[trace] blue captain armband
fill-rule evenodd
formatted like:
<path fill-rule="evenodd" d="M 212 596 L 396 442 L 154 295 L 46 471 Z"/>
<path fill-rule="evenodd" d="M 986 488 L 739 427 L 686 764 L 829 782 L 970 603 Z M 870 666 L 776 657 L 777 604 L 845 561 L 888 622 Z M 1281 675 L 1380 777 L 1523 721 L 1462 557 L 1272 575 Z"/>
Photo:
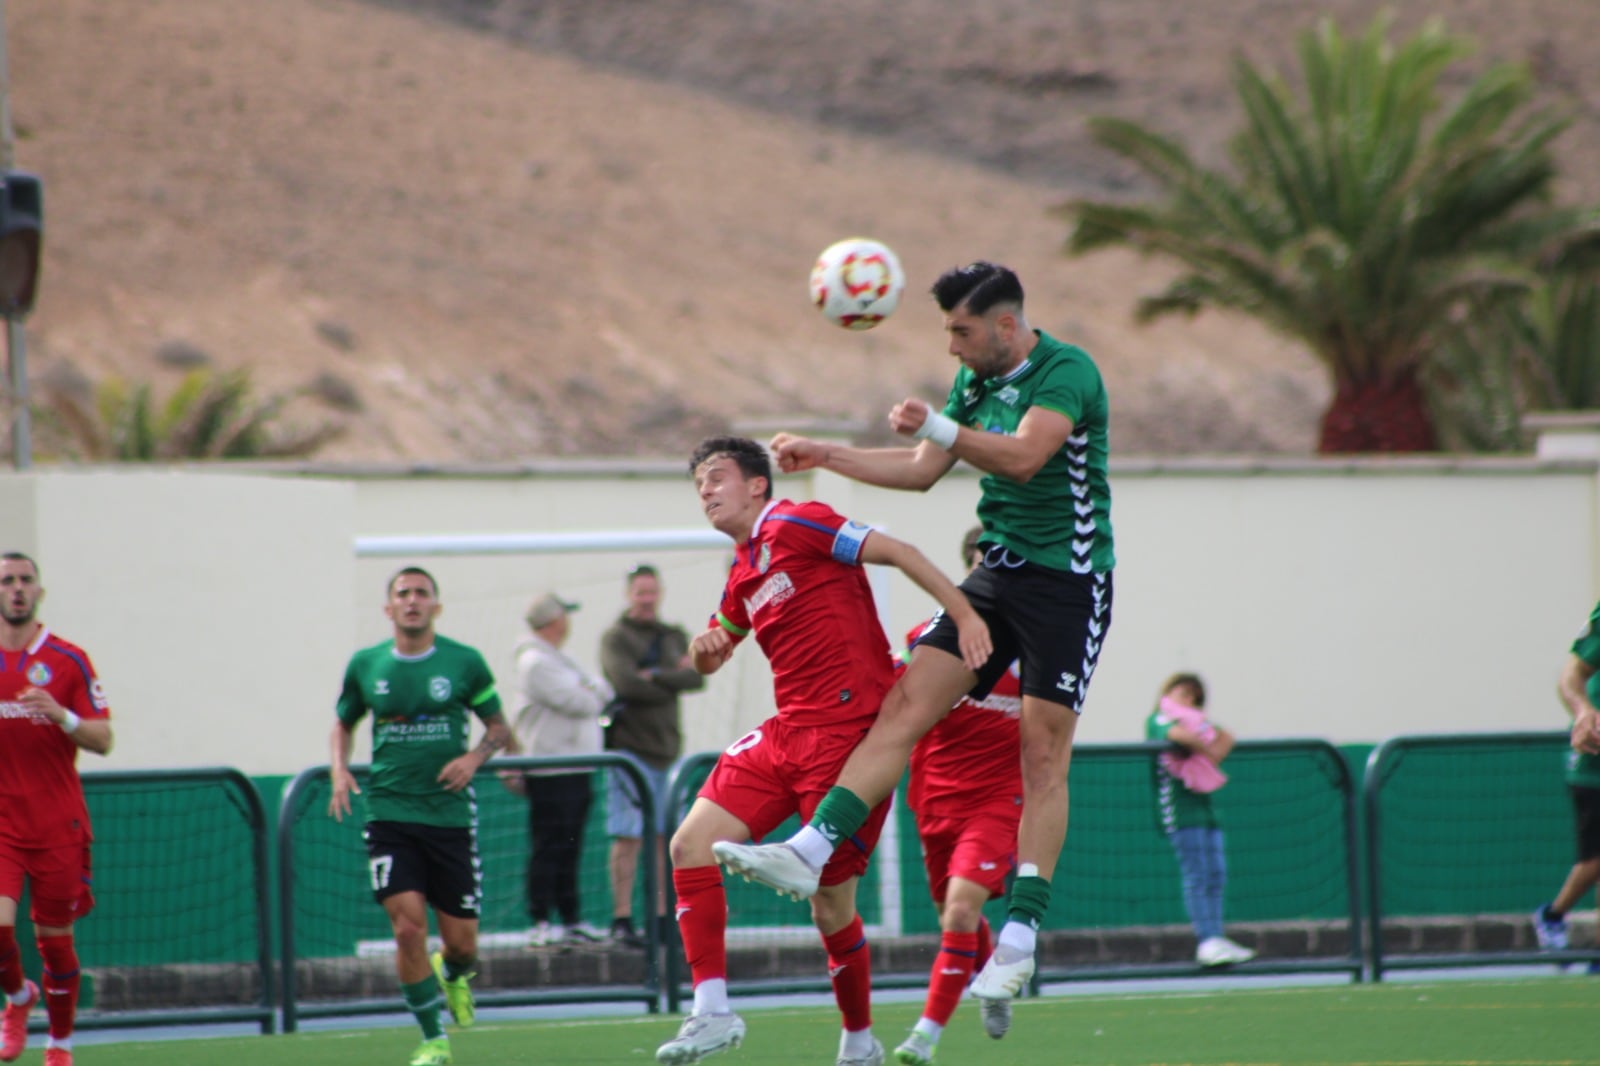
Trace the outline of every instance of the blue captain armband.
<path fill-rule="evenodd" d="M 872 527 L 855 521 L 848 521 L 835 532 L 831 555 L 835 561 L 851 565 L 859 564 L 863 545 L 867 535 L 872 531 Z"/>

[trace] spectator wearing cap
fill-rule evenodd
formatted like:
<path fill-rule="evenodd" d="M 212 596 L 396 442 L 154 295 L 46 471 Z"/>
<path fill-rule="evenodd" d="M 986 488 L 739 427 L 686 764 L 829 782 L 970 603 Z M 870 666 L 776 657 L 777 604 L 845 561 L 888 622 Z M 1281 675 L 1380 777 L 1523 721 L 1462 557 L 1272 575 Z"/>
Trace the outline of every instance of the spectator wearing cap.
<path fill-rule="evenodd" d="M 655 811 L 657 887 L 662 885 L 667 832 L 666 787 L 669 769 L 682 753 L 679 695 L 703 687 L 705 678 L 692 667 L 688 635 L 682 627 L 664 622 L 658 616 L 663 587 L 657 569 L 644 563 L 631 568 L 625 576 L 626 610 L 601 638 L 600 666 L 617 695 L 605 733 L 606 749 L 634 756 L 650 787 Z M 610 860 L 613 911 L 612 938 L 619 943 L 636 948 L 645 944 L 632 922 L 634 888 L 644 825 L 641 801 L 634 781 L 622 772 L 612 771 L 609 777 L 607 829 L 612 838 Z M 653 909 L 659 916 L 664 906 L 664 894 L 659 893 Z"/>
<path fill-rule="evenodd" d="M 602 745 L 601 713 L 615 693 L 608 681 L 590 674 L 561 650 L 570 632 L 569 614 L 580 606 L 551 592 L 533 601 L 524 617 L 531 632 L 515 645 L 517 684 L 513 702 L 516 711 L 513 728 L 526 754 L 534 756 L 577 756 L 598 754 Z M 529 804 L 530 854 L 527 875 L 527 900 L 532 929 L 529 942 L 534 946 L 601 940 L 604 933 L 580 920 L 578 873 L 583 832 L 592 802 L 590 769 L 554 768 L 509 775 L 508 786 L 525 794 Z"/>

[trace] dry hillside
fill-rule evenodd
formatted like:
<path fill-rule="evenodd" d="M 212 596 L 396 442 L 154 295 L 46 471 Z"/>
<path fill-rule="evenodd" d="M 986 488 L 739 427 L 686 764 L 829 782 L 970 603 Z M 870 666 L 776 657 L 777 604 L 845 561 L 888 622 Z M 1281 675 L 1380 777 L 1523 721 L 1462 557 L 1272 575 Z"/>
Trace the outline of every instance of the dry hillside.
<path fill-rule="evenodd" d="M 936 313 L 919 293 L 944 266 L 982 256 L 1011 262 L 1028 282 L 1034 323 L 1089 347 L 1108 375 L 1118 450 L 1307 451 L 1327 388 L 1306 356 L 1248 324 L 1215 316 L 1139 330 L 1128 321 L 1133 298 L 1157 282 L 1160 269 L 1119 254 L 1068 262 L 1057 251 L 1067 230 L 1047 210 L 1072 194 L 1127 188 L 1129 176 L 1085 143 L 1083 118 L 1111 111 L 1184 132 L 1213 155 L 1234 120 L 1225 76 L 1233 48 L 1281 62 L 1311 9 L 1288 0 L 1216 0 L 1197 10 L 1150 0 L 994 0 L 967 10 L 938 0 L 552 0 L 12 0 L 7 9 L 18 164 L 46 178 L 47 254 L 40 306 L 28 322 L 34 376 L 57 382 L 113 373 L 170 386 L 186 359 L 252 368 L 264 389 L 318 388 L 290 409 L 298 420 L 343 419 L 349 431 L 322 454 L 348 460 L 498 461 L 567 454 L 681 454 L 698 433 L 752 417 L 880 418 L 907 391 L 937 398 L 949 374 Z M 1512 21 L 1490 2 L 1444 0 L 1427 6 L 1459 29 L 1489 36 L 1486 54 L 1533 61 L 1549 101 L 1575 108 L 1580 124 L 1563 145 L 1582 196 L 1600 196 L 1600 78 L 1591 59 L 1600 35 L 1600 6 L 1583 0 L 1522 0 Z M 899 316 L 867 335 L 832 329 L 807 306 L 804 279 L 817 249 L 851 232 L 872 233 L 900 251 L 915 290 Z M 1326 7 L 1353 23 L 1379 5 L 1341 0 Z"/>

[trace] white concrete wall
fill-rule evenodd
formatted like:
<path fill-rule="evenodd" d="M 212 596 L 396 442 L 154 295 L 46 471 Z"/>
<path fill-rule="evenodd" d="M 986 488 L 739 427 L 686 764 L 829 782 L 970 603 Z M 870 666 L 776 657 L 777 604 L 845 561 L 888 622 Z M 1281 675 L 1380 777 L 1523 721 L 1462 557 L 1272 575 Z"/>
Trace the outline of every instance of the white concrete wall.
<path fill-rule="evenodd" d="M 568 650 L 592 668 L 600 633 L 622 609 L 623 571 L 640 560 L 657 564 L 666 580 L 665 615 L 694 630 L 715 608 L 729 556 L 725 549 L 355 559 L 356 536 L 706 528 L 682 463 L 549 467 L 488 473 L 56 471 L 0 477 L 0 544 L 36 553 L 44 567 L 47 621 L 94 656 L 119 716 L 119 747 L 105 767 L 231 764 L 253 773 L 287 773 L 321 762 L 342 668 L 353 648 L 388 635 L 381 607 L 386 577 L 406 561 L 426 565 L 442 583 L 442 631 L 480 647 L 506 686 L 525 604 L 547 588 L 581 601 Z M 1217 717 L 1245 737 L 1315 735 L 1341 742 L 1375 741 L 1397 733 L 1560 727 L 1552 685 L 1568 644 L 1600 593 L 1600 483 L 1592 460 L 1485 462 L 1118 463 L 1112 473 L 1119 556 L 1114 625 L 1079 734 L 1086 741 L 1137 740 L 1157 683 L 1177 668 L 1206 675 Z M 819 499 L 916 544 L 955 577 L 960 536 L 971 525 L 978 479 L 961 468 L 925 495 L 876 490 L 827 475 L 779 479 L 780 495 Z M 691 749 L 720 748 L 771 712 L 770 676 L 753 641 L 684 708 Z M 883 582 L 891 640 L 932 610 L 925 596 L 896 574 Z"/>
<path fill-rule="evenodd" d="M 350 582 L 354 495 L 349 484 L 158 470 L 123 470 L 102 472 L 15 474 L 0 477 L 0 544 L 35 556 L 47 594 L 39 615 L 54 631 L 88 651 L 106 688 L 114 718 L 117 745 L 109 758 L 81 755 L 83 769 L 226 765 L 254 773 L 285 772 L 314 761 L 328 729 L 324 692 L 336 686 L 354 636 L 346 603 Z"/>

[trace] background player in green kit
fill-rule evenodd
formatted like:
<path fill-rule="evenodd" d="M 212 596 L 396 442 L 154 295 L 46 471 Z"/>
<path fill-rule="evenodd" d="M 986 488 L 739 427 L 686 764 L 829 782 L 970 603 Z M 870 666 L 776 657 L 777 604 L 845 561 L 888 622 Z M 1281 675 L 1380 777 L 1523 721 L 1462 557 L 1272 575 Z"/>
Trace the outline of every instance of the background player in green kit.
<path fill-rule="evenodd" d="M 1558 694 L 1572 717 L 1572 751 L 1568 753 L 1566 778 L 1575 814 L 1576 860 L 1555 898 L 1535 911 L 1532 922 L 1541 948 L 1556 950 L 1568 948 L 1567 914 L 1600 879 L 1600 709 L 1600 614 L 1599 603 L 1572 644 L 1558 680 Z"/>
<path fill-rule="evenodd" d="M 1076 722 L 1110 622 L 1114 556 L 1107 475 L 1108 401 L 1099 370 L 1085 351 L 1030 328 L 1023 314 L 1023 287 L 1013 271 L 993 263 L 978 262 L 945 272 L 932 286 L 959 369 L 942 412 L 915 398 L 900 402 L 888 415 L 892 429 L 921 441 L 913 448 L 859 449 L 780 433 L 770 445 L 782 470 L 790 472 L 820 467 L 877 486 L 925 491 L 962 459 L 983 472 L 978 510 L 984 559 L 960 587 L 990 627 L 994 648 L 986 665 L 975 673 L 962 663 L 949 619 L 938 619 L 918 643 L 909 666 L 809 823 L 787 842 L 771 845 L 716 844 L 715 854 L 724 865 L 787 894 L 809 896 L 836 842 L 846 839 L 898 782 L 914 745 L 964 694 L 981 701 L 1014 660 L 1020 659 L 1023 697 L 1020 728 L 1024 805 L 1018 837 L 1018 871 L 997 948 L 971 988 L 986 1001 L 1017 996 L 1033 974 L 1036 931 L 1049 905 L 1050 881 L 1064 843 L 1068 812 L 1067 777 Z"/>
<path fill-rule="evenodd" d="M 362 792 L 348 768 L 355 727 L 367 713 L 374 717 L 373 755 L 364 832 L 374 895 L 390 919 L 397 945 L 396 966 L 405 1002 L 421 1026 L 424 1040 L 410 1059 L 412 1066 L 442 1066 L 452 1059 L 440 1012 L 446 1004 L 458 1026 L 471 1026 L 475 1013 L 469 981 L 476 961 L 481 874 L 476 842 L 476 803 L 471 780 L 486 760 L 512 742 L 491 672 L 479 651 L 435 633 L 434 622 L 441 608 L 435 580 L 424 570 L 413 567 L 400 570 L 389 582 L 385 612 L 393 624 L 393 638 L 355 653 L 347 668 L 330 742 L 332 795 L 328 811 L 338 821 L 351 812 L 351 794 Z M 432 905 L 444 950 L 429 957 L 427 906 Z M 485 735 L 476 748 L 468 749 L 473 714 L 485 723 Z"/>

